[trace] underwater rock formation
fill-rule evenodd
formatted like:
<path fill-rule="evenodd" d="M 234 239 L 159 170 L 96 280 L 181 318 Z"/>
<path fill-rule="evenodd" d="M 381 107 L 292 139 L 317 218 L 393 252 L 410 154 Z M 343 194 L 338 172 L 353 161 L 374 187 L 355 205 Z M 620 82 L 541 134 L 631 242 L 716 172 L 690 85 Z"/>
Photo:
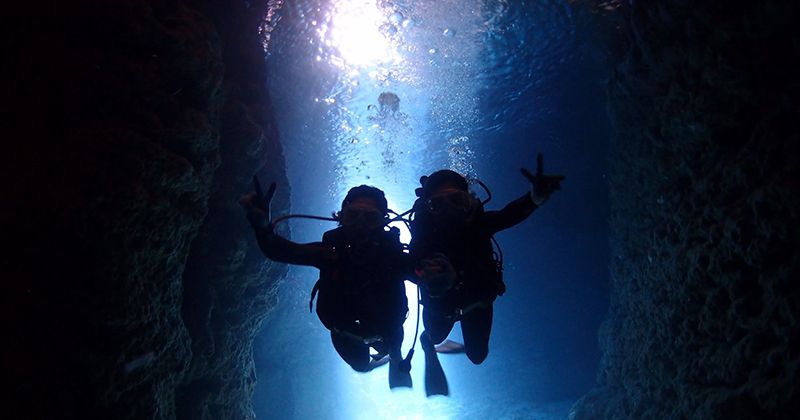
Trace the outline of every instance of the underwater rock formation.
<path fill-rule="evenodd" d="M 193 358 L 189 372 L 179 390 L 178 417 L 189 419 L 245 419 L 254 417 L 251 403 L 255 381 L 255 371 L 252 344 L 264 318 L 275 303 L 277 281 L 286 273 L 286 265 L 272 263 L 265 259 L 255 242 L 255 238 L 238 202 L 243 193 L 252 190 L 252 176 L 255 172 L 265 184 L 275 180 L 280 186 L 272 205 L 274 212 L 284 212 L 288 207 L 288 185 L 272 109 L 267 99 L 264 54 L 255 30 L 245 31 L 241 28 L 257 28 L 266 12 L 245 7 L 245 3 L 221 2 L 211 14 L 222 41 L 226 75 L 222 85 L 226 99 L 220 113 L 220 148 L 221 164 L 213 181 L 208 215 L 202 230 L 193 243 L 183 278 L 184 282 L 183 316 L 192 339 Z"/>
<path fill-rule="evenodd" d="M 603 355 L 597 386 L 572 408 L 571 419 L 633 418 L 772 419 L 794 417 L 790 407 L 800 406 L 797 383 L 800 360 L 800 304 L 798 248 L 800 237 L 798 179 L 800 104 L 794 64 L 800 57 L 800 36 L 796 30 L 797 4 L 783 1 L 748 2 L 634 1 L 625 12 L 623 31 L 628 46 L 610 85 L 610 100 L 617 131 L 613 156 L 611 238 L 612 297 L 610 310 L 600 334 Z"/>
<path fill-rule="evenodd" d="M 282 272 L 262 260 L 235 200 L 250 188 L 250 176 L 257 171 L 265 178 L 284 182 L 283 160 L 269 109 L 263 53 L 257 30 L 263 7 L 245 3 L 123 0 L 111 2 L 13 4 L 5 10 L 10 32 L 6 60 L 8 101 L 3 105 L 9 128 L 2 165 L 3 193 L 1 219 L 5 253 L 1 268 L 7 287 L 2 295 L 4 383 L 4 418 L 247 418 L 253 384 L 252 338 L 270 307 L 274 284 Z M 281 212 L 288 204 L 285 188 L 274 204 Z"/>

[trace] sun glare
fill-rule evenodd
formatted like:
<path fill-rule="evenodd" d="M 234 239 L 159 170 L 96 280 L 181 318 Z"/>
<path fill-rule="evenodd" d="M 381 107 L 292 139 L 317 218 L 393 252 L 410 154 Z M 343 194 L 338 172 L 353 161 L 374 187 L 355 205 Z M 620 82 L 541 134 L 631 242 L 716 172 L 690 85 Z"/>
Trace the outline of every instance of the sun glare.
<path fill-rule="evenodd" d="M 387 17 L 379 8 L 374 0 L 343 0 L 335 3 L 330 14 L 329 24 L 320 28 L 319 33 L 324 44 L 337 50 L 339 61 L 332 57 L 331 63 L 343 68 L 345 64 L 354 67 L 363 67 L 400 61 L 400 57 L 387 35 L 390 31 L 385 30 L 390 24 Z"/>

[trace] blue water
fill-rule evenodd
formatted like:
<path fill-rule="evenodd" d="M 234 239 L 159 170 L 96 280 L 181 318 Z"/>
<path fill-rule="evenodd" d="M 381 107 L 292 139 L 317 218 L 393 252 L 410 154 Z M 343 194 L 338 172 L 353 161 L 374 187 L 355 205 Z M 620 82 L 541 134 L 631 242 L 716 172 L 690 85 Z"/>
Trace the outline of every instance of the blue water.
<path fill-rule="evenodd" d="M 571 404 L 593 385 L 599 360 L 597 329 L 608 305 L 608 254 L 606 166 L 611 132 L 605 109 L 605 34 L 599 33 L 603 16 L 568 1 L 396 1 L 352 0 L 335 2 L 289 1 L 272 18 L 268 59 L 270 88 L 287 163 L 290 186 L 293 212 L 326 215 L 337 209 L 348 188 L 365 183 L 385 190 L 391 208 L 402 212 L 412 205 L 419 176 L 447 167 L 486 182 L 494 197 L 486 208 L 497 210 L 529 188 L 518 168 L 535 166 L 536 152 L 544 152 L 546 172 L 567 175 L 562 190 L 523 223 L 496 236 L 505 252 L 507 293 L 497 301 L 489 357 L 482 365 L 474 366 L 462 355 L 441 355 L 452 396 L 426 398 L 422 381 L 423 357 L 415 357 L 412 372 L 415 388 L 390 392 L 385 367 L 363 375 L 352 371 L 334 352 L 327 332 L 307 306 L 308 294 L 319 272 L 312 268 L 293 267 L 280 290 L 280 300 L 254 344 L 258 381 L 253 403 L 259 419 L 410 419 L 565 418 Z M 333 224 L 304 220 L 291 223 L 293 241 L 314 242 Z M 398 110 L 379 103 L 379 94 L 390 91 L 400 100 Z M 414 336 L 415 306 L 406 323 L 406 350 Z M 459 341 L 460 331 L 457 326 L 450 337 Z"/>

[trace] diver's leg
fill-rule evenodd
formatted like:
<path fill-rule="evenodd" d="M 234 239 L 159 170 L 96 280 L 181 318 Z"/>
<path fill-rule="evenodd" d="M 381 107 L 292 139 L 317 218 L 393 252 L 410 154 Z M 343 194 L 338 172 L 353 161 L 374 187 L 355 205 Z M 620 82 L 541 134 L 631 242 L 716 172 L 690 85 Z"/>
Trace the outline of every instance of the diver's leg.
<path fill-rule="evenodd" d="M 428 335 L 428 339 L 432 344 L 436 344 L 440 343 L 446 339 L 452 329 L 456 319 L 444 315 L 444 311 L 439 310 L 427 306 L 423 308 L 423 323 L 425 331 Z"/>
<path fill-rule="evenodd" d="M 423 324 L 425 329 L 420 336 L 420 343 L 423 349 L 425 356 L 425 388 L 427 396 L 438 395 L 449 395 L 449 388 L 445 374 L 442 368 L 436 351 L 434 345 L 444 340 L 448 335 L 454 324 L 454 319 L 444 316 L 445 311 L 438 310 L 430 306 L 425 306 L 423 310 Z"/>
<path fill-rule="evenodd" d="M 355 339 L 333 331 L 331 331 L 331 339 L 335 349 L 342 359 L 355 370 L 359 372 L 369 372 L 373 367 L 370 363 L 369 346 Z"/>
<path fill-rule="evenodd" d="M 388 348 L 389 356 L 390 360 L 389 365 L 389 384 L 390 388 L 403 387 L 412 387 L 412 380 L 410 374 L 410 363 L 404 363 L 401 348 L 404 333 L 402 325 L 392 328 L 391 332 L 387 336 L 386 344 Z"/>
<path fill-rule="evenodd" d="M 438 355 L 431 340 L 430 336 L 427 330 L 420 335 L 420 343 L 424 351 L 425 359 L 425 371 L 424 375 L 426 395 L 429 397 L 433 395 L 449 395 L 449 388 L 445 374 L 438 358 Z"/>
<path fill-rule="evenodd" d="M 483 362 L 488 355 L 488 347 L 492 324 L 493 316 L 493 305 L 491 304 L 485 307 L 481 306 L 463 315 L 461 322 L 461 326 L 466 354 L 472 363 L 479 364 Z"/>

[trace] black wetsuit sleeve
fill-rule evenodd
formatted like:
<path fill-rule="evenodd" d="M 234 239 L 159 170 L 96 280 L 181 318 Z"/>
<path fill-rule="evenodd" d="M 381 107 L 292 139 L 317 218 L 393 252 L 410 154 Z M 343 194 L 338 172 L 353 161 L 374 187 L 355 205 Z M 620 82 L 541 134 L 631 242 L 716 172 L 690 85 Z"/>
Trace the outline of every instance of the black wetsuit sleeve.
<path fill-rule="evenodd" d="M 538 208 L 531 198 L 529 193 L 527 193 L 511 202 L 502 209 L 498 211 L 486 211 L 481 219 L 481 228 L 485 230 L 488 235 L 492 235 L 497 232 L 511 227 L 523 221 Z"/>
<path fill-rule="evenodd" d="M 304 244 L 299 244 L 281 237 L 268 228 L 256 230 L 257 242 L 263 254 L 271 260 L 286 263 L 321 268 L 334 262 L 336 258 L 335 251 L 332 247 L 319 242 Z"/>

